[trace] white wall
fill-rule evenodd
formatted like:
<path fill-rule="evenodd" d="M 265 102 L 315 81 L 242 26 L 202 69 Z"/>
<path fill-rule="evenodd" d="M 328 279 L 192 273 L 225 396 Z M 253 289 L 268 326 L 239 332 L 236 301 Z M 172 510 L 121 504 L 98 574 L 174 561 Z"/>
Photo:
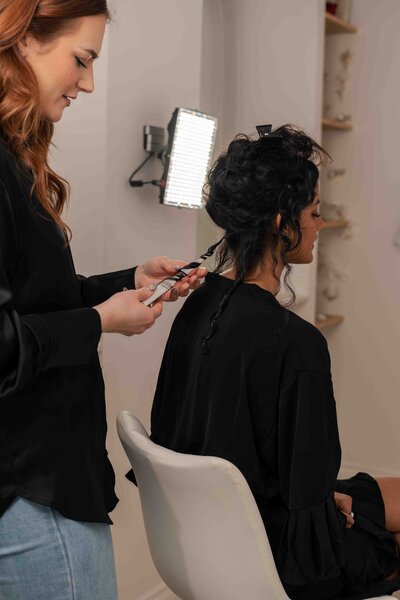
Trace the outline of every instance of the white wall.
<path fill-rule="evenodd" d="M 205 0 L 202 87 L 202 106 L 220 119 L 220 129 L 218 149 L 223 149 L 237 133 L 255 134 L 255 126 L 259 124 L 272 123 L 274 127 L 286 123 L 297 124 L 319 141 L 321 133 L 323 16 L 324 4 L 318 0 L 303 0 L 297 3 L 290 0 L 268 1 L 258 0 Z M 304 268 L 304 275 L 310 282 L 309 299 L 304 306 L 299 306 L 297 312 L 313 323 L 315 316 L 315 282 L 316 260 L 311 266 Z M 202 249 L 215 238 L 207 216 L 202 215 L 199 221 L 199 239 Z"/>
<path fill-rule="evenodd" d="M 80 94 L 70 107 L 65 109 L 63 119 L 55 125 L 54 146 L 51 150 L 52 164 L 56 171 L 69 181 L 71 188 L 71 200 L 66 211 L 66 219 L 72 230 L 72 248 L 78 272 L 85 274 L 103 273 L 104 261 L 104 223 L 106 166 L 107 100 L 108 72 L 108 30 L 106 32 L 101 55 L 95 66 L 95 91 L 94 95 Z"/>
<path fill-rule="evenodd" d="M 166 126 L 176 106 L 198 107 L 200 97 L 202 0 L 127 0 L 114 2 L 117 11 L 115 23 L 111 25 L 108 64 L 105 232 L 105 270 L 109 271 L 140 262 L 153 255 L 162 254 L 185 260 L 194 257 L 196 217 L 193 212 L 162 206 L 158 203 L 158 189 L 151 187 L 134 190 L 128 186 L 130 172 L 143 160 L 142 131 L 144 124 Z M 113 515 L 115 525 L 113 529 L 121 600 L 138 599 L 158 584 L 159 580 L 148 553 L 136 489 L 123 478 L 128 464 L 116 435 L 114 423 L 119 409 L 130 409 L 147 425 L 160 362 L 177 304 L 165 306 L 163 317 L 152 330 L 140 337 L 105 336 L 103 356 L 108 408 L 110 453 L 117 476 L 117 493 L 121 501 Z M 143 173 L 144 177 L 159 178 L 162 164 L 154 161 Z"/>
<path fill-rule="evenodd" d="M 158 205 L 156 188 L 130 190 L 126 179 L 142 158 L 142 125 L 166 125 L 175 106 L 193 106 L 214 114 L 220 118 L 219 149 L 239 131 L 252 133 L 256 124 L 294 122 L 318 138 L 321 109 L 323 0 L 245 0 L 115 0 L 115 21 L 110 27 L 101 58 L 96 66 L 96 93 L 77 100 L 57 127 L 54 161 L 57 170 L 72 182 L 72 198 L 68 218 L 73 230 L 73 251 L 79 272 L 87 274 L 127 267 L 158 253 L 178 258 L 191 258 L 196 252 L 196 214 Z M 398 323 L 400 258 L 391 241 L 400 223 L 398 196 L 400 172 L 397 159 L 400 42 L 397 34 L 400 17 L 399 1 L 354 0 L 354 21 L 361 28 L 355 66 L 357 89 L 354 110 L 355 131 L 350 145 L 343 141 L 343 153 L 353 161 L 351 192 L 358 223 L 357 235 L 343 246 L 340 258 L 352 273 L 337 311 L 347 315 L 345 324 L 328 335 L 331 346 L 345 464 L 379 472 L 398 472 L 399 441 L 397 421 L 400 378 L 398 359 L 400 340 Z M 103 355 L 109 419 L 109 447 L 117 475 L 117 492 L 121 501 L 112 517 L 121 600 L 166 599 L 148 553 L 136 490 L 124 479 L 127 463 L 115 434 L 115 416 L 120 409 L 131 409 L 148 425 L 152 397 L 165 340 L 177 306 L 170 305 L 155 328 L 142 337 L 105 336 Z M 203 249 L 215 231 L 199 218 L 199 246 Z M 314 320 L 313 290 L 302 315 Z M 147 167 L 144 176 L 157 177 L 162 169 L 155 163 Z"/>
<path fill-rule="evenodd" d="M 351 174 L 345 192 L 350 204 L 350 215 L 355 224 L 353 238 L 341 241 L 339 232 L 324 232 L 324 236 L 336 237 L 331 247 L 335 259 L 349 276 L 343 283 L 340 301 L 329 305 L 329 312 L 346 315 L 344 325 L 325 332 L 330 347 L 343 451 L 343 472 L 347 474 L 362 469 L 378 474 L 399 474 L 400 439 L 398 435 L 400 372 L 399 367 L 400 329 L 398 315 L 400 303 L 400 257 L 392 242 L 400 226 L 398 143 L 400 128 L 399 112 L 400 80 L 398 75 L 400 63 L 400 43 L 398 35 L 400 20 L 400 3 L 396 0 L 378 3 L 373 0 L 354 0 L 352 20 L 361 30 L 354 40 L 355 60 L 351 68 L 356 92 L 351 100 L 355 128 L 351 134 L 328 134 L 336 137 L 333 167 L 347 167 Z M 202 107 L 220 118 L 219 150 L 238 132 L 253 132 L 255 124 L 291 122 L 301 125 L 318 139 L 320 135 L 324 0 L 295 2 L 284 0 L 266 2 L 261 0 L 205 0 L 202 90 Z M 199 220 L 199 243 L 201 249 L 216 236 L 204 214 Z M 315 304 L 313 289 L 310 301 L 297 311 L 305 318 L 313 321 Z M 312 267 L 312 289 L 315 285 L 315 261 Z"/>
<path fill-rule="evenodd" d="M 193 258 L 196 251 L 196 216 L 194 212 L 161 206 L 158 202 L 158 189 L 151 187 L 134 190 L 128 186 L 129 175 L 145 156 L 142 146 L 142 130 L 145 123 L 166 127 L 175 106 L 198 107 L 200 102 L 202 0 L 115 0 L 113 4 L 114 22 L 108 27 L 107 38 L 101 57 L 95 66 L 96 90 L 93 96 L 80 97 L 58 125 L 55 140 L 59 147 L 54 153 L 53 165 L 72 183 L 72 195 L 68 218 L 74 234 L 72 246 L 78 272 L 85 274 L 110 271 L 135 265 L 152 256 L 162 254 L 185 260 Z M 161 357 L 174 315 L 180 306 L 165 305 L 163 316 L 152 330 L 140 337 L 126 338 L 116 335 L 103 336 L 102 360 L 105 379 L 109 428 L 108 447 L 117 477 L 117 494 L 121 501 L 112 515 L 114 523 L 113 530 L 120 600 L 140 600 L 170 597 L 161 583 L 149 555 L 136 488 L 123 477 L 129 466 L 115 432 L 116 414 L 123 409 L 130 409 L 147 425 Z M 143 172 L 144 177 L 159 178 L 162 168 L 161 162 L 155 160 Z"/>
<path fill-rule="evenodd" d="M 400 170 L 398 164 L 400 124 L 399 98 L 400 94 L 400 40 L 398 34 L 400 22 L 400 3 L 396 0 L 386 0 L 378 3 L 373 0 L 354 0 L 352 20 L 360 29 L 354 41 L 355 56 L 353 67 L 355 90 L 353 105 L 354 130 L 349 137 L 340 136 L 335 157 L 337 163 L 348 167 L 352 173 L 346 192 L 350 201 L 350 214 L 356 225 L 353 237 L 337 247 L 337 258 L 345 267 L 350 276 L 343 282 L 341 299 L 331 311 L 346 315 L 345 323 L 328 337 L 337 373 L 335 388 L 338 403 L 344 470 L 348 473 L 360 469 L 376 474 L 400 475 L 399 397 L 400 383 L 399 357 L 400 339 L 399 313 L 400 301 L 400 255 L 393 245 L 393 239 L 400 224 Z"/>
<path fill-rule="evenodd" d="M 158 205 L 156 188 L 132 189 L 126 183 L 130 174 L 143 158 L 142 129 L 144 124 L 166 126 L 175 106 L 198 107 L 220 118 L 219 148 L 239 131 L 252 132 L 257 123 L 290 121 L 301 124 L 318 137 L 320 101 L 320 56 L 318 48 L 322 34 L 322 15 L 319 0 L 306 0 L 301 9 L 287 1 L 269 2 L 254 0 L 244 3 L 233 0 L 205 0 L 204 12 L 202 0 L 114 0 L 114 22 L 109 26 L 101 58 L 95 65 L 96 90 L 94 95 L 80 97 L 57 126 L 55 140 L 59 148 L 54 154 L 55 168 L 73 184 L 68 219 L 74 234 L 72 245 L 78 271 L 84 274 L 109 271 L 133 265 L 152 255 L 164 254 L 177 258 L 192 258 L 196 253 L 196 213 Z M 108 446 L 117 477 L 117 493 L 121 501 L 113 514 L 115 551 L 121 600 L 163 599 L 168 597 L 156 573 L 148 552 L 136 489 L 123 478 L 128 466 L 115 432 L 115 417 L 120 409 L 130 409 L 148 425 L 152 398 L 162 352 L 177 305 L 169 305 L 156 327 L 141 337 L 127 339 L 120 336 L 104 336 L 102 356 L 106 386 L 109 428 Z M 161 166 L 155 162 L 147 166 L 142 176 L 151 178 L 160 176 Z M 295 55 L 282 40 L 292 40 L 300 49 Z M 293 96 L 290 82 L 293 78 L 299 88 Z M 313 319 L 313 308 L 312 301 L 308 311 Z M 205 238 L 216 234 L 210 229 Z M 200 238 L 205 229 L 200 227 Z"/>

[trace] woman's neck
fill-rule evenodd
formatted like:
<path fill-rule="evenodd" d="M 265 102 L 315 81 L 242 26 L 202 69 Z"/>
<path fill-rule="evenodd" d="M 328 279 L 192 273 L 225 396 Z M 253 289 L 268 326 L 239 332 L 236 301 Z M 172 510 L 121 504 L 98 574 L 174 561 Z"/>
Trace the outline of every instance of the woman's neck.
<path fill-rule="evenodd" d="M 280 285 L 280 279 L 283 269 L 283 264 L 279 261 L 275 268 L 275 274 L 274 276 L 272 258 L 269 257 L 264 259 L 262 263 L 255 269 L 251 272 L 247 273 L 244 279 L 244 283 L 248 283 L 255 284 L 264 289 L 270 292 L 274 295 L 278 293 Z M 235 266 L 223 272 L 221 275 L 229 279 L 236 280 L 237 276 Z"/>

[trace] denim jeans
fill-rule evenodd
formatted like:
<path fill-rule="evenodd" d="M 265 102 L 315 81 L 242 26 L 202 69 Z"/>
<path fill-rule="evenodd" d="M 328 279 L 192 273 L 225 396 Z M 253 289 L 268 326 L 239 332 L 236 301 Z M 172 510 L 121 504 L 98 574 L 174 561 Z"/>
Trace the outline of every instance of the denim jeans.
<path fill-rule="evenodd" d="M 17 497 L 0 519 L 0 600 L 117 600 L 117 594 L 113 551 L 109 524 L 91 523 L 74 521 L 64 517 L 54 509 Z"/>

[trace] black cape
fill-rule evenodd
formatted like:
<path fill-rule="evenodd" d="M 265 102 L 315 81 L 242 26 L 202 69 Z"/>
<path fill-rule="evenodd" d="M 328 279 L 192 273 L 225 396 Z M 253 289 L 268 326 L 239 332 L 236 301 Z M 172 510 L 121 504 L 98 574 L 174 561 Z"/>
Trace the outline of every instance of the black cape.
<path fill-rule="evenodd" d="M 241 470 L 252 490 L 265 525 L 280 576 L 290 597 L 302 599 L 340 597 L 365 598 L 399 589 L 400 581 L 388 582 L 382 581 L 400 565 L 393 536 L 384 529 L 384 507 L 377 483 L 369 475 L 359 474 L 350 480 L 337 482 L 341 453 L 330 367 L 330 359 L 325 338 L 314 326 L 282 307 L 271 293 L 253 284 L 242 284 L 236 289 L 216 323 L 215 332 L 202 352 L 202 341 L 210 329 L 210 323 L 222 298 L 234 282 L 215 274 L 209 274 L 204 285 L 190 296 L 175 320 L 165 350 L 152 409 L 152 440 L 158 444 L 183 453 L 219 456 L 232 462 Z M 356 523 L 352 529 L 345 529 L 346 517 L 336 509 L 333 494 L 335 489 L 352 494 Z"/>

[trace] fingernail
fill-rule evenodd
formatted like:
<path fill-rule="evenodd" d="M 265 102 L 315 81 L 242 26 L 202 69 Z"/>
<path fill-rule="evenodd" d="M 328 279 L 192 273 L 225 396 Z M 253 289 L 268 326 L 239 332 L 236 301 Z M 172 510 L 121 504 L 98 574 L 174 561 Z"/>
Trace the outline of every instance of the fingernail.
<path fill-rule="evenodd" d="M 151 283 L 146 286 L 149 290 L 154 291 L 155 291 L 156 287 L 156 285 Z"/>
<path fill-rule="evenodd" d="M 174 288 L 171 292 L 171 297 L 176 300 L 178 297 L 178 293 L 176 289 Z"/>
<path fill-rule="evenodd" d="M 174 265 L 174 268 L 178 271 L 182 268 L 178 265 Z"/>

